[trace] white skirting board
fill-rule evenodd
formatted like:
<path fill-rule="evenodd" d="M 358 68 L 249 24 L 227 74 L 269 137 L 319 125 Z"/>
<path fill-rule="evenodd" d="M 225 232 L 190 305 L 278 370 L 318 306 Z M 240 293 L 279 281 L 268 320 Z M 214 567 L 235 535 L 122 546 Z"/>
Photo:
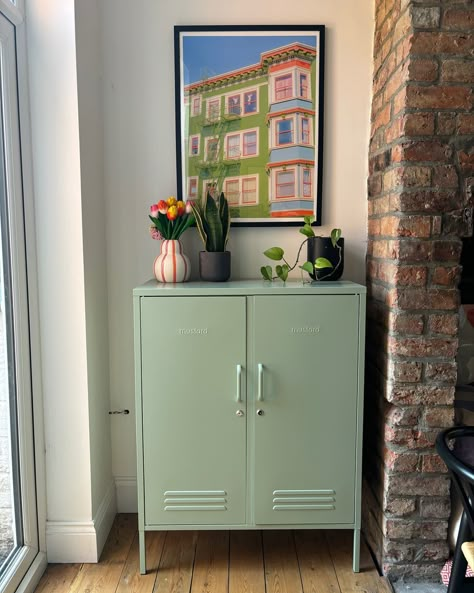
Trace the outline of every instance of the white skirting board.
<path fill-rule="evenodd" d="M 136 476 L 116 476 L 115 479 L 117 498 L 117 513 L 138 513 L 137 490 L 137 480 Z"/>
<path fill-rule="evenodd" d="M 98 561 L 104 545 L 109 533 L 117 511 L 115 487 L 115 483 L 111 482 L 95 516 L 92 521 L 79 522 L 57 521 L 46 521 L 46 542 L 48 563 L 94 563 Z"/>

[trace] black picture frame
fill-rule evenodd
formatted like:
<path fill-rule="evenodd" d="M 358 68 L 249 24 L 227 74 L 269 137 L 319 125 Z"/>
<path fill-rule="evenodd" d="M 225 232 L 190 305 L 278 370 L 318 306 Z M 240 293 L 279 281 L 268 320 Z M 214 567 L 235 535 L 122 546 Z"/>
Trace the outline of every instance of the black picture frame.
<path fill-rule="evenodd" d="M 304 215 L 314 216 L 314 225 L 321 226 L 323 174 L 325 25 L 293 25 L 193 26 L 174 26 L 177 195 L 181 200 L 197 200 L 209 189 L 211 195 L 223 191 L 229 202 L 233 226 L 299 226 Z"/>

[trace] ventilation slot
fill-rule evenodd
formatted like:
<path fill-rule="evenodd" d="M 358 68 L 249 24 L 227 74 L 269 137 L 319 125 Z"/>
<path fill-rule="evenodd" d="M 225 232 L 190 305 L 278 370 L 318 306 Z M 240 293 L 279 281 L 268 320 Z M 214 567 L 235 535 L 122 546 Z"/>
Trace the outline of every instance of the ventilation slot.
<path fill-rule="evenodd" d="M 273 511 L 294 511 L 321 510 L 335 510 L 336 506 L 336 494 L 335 490 L 275 490 L 273 493 Z"/>
<path fill-rule="evenodd" d="M 164 511 L 223 511 L 227 510 L 227 506 L 228 500 L 226 491 L 166 491 L 164 494 Z"/>

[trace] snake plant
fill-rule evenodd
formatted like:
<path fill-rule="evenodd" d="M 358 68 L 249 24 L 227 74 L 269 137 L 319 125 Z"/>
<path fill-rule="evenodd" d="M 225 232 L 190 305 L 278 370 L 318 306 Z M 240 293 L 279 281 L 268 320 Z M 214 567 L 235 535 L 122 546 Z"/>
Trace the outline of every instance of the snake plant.
<path fill-rule="evenodd" d="M 198 230 L 206 251 L 211 252 L 224 252 L 228 241 L 230 225 L 230 216 L 228 203 L 222 192 L 216 200 L 208 192 L 201 202 L 192 203 L 192 207 Z"/>

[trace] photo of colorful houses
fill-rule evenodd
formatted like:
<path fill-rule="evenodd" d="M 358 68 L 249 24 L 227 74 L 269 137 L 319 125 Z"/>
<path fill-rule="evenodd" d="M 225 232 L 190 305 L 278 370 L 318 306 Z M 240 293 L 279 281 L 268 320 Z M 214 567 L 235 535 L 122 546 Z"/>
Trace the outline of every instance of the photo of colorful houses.
<path fill-rule="evenodd" d="M 314 215 L 318 225 L 320 214 L 322 139 L 322 26 L 316 30 L 300 31 L 180 31 L 178 39 L 179 61 L 179 95 L 177 99 L 178 121 L 179 182 L 182 198 L 189 200 L 199 200 L 206 191 L 215 196 L 222 191 L 229 202 L 233 223 L 290 223 L 306 215 Z"/>

